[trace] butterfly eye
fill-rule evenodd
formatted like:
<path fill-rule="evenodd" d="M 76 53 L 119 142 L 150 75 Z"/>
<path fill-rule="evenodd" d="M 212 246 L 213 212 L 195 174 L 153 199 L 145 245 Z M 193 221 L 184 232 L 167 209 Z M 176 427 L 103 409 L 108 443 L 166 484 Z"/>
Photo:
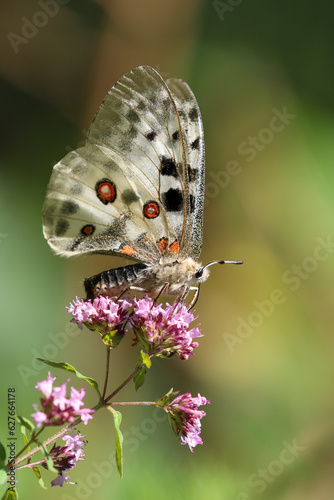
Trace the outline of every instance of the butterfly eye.
<path fill-rule="evenodd" d="M 201 268 L 196 272 L 195 277 L 196 279 L 200 279 L 203 275 L 204 270 L 205 269 Z"/>

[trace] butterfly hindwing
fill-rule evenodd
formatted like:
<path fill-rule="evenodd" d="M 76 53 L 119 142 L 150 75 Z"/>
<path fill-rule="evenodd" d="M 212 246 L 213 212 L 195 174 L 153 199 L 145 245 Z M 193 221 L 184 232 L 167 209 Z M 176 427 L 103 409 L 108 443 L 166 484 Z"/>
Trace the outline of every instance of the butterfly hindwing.
<path fill-rule="evenodd" d="M 180 122 L 180 127 L 182 131 L 186 160 L 184 175 L 188 175 L 189 193 L 189 205 L 186 209 L 188 213 L 187 220 L 191 222 L 187 229 L 187 245 L 185 245 L 183 252 L 183 256 L 188 255 L 197 260 L 200 254 L 202 246 L 203 220 L 204 188 L 205 161 L 204 156 L 204 134 L 200 110 L 195 97 L 189 86 L 183 80 L 177 79 L 168 79 L 166 82 L 172 94 L 177 109 Z"/>
<path fill-rule="evenodd" d="M 49 243 L 56 252 L 67 256 L 84 253 L 111 253 L 126 256 L 145 263 L 156 262 L 163 255 L 166 262 L 174 259 L 179 252 L 195 255 L 198 249 L 193 240 L 201 238 L 202 212 L 203 140 L 200 115 L 195 119 L 191 109 L 198 108 L 195 98 L 187 85 L 179 80 L 168 80 L 169 86 L 151 67 L 139 67 L 126 75 L 110 90 L 96 115 L 90 128 L 86 145 L 68 154 L 55 166 L 48 188 L 44 209 L 44 233 Z M 192 147 L 198 136 L 199 149 Z M 195 213 L 198 220 L 194 222 Z"/>

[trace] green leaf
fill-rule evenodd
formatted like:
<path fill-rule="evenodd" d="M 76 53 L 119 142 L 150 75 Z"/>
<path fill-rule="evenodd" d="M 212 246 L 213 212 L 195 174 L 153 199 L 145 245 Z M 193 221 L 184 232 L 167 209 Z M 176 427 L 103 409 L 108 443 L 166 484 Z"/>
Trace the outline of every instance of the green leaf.
<path fill-rule="evenodd" d="M 172 429 L 176 436 L 177 434 L 178 436 L 178 428 L 179 430 L 177 423 L 174 418 L 170 415 L 168 415 L 168 417 L 169 423 Z"/>
<path fill-rule="evenodd" d="M 40 485 L 43 489 L 47 489 L 44 484 L 41 473 L 37 466 L 34 466 L 32 469 L 36 476 Z"/>
<path fill-rule="evenodd" d="M 7 473 L 8 473 L 7 469 L 5 465 L 0 465 L 0 485 L 5 483 L 7 479 Z"/>
<path fill-rule="evenodd" d="M 25 445 L 27 445 L 30 439 L 30 438 L 27 434 L 27 429 L 31 435 L 32 434 L 33 434 L 35 428 L 36 428 L 34 424 L 29 420 L 25 417 L 17 416 L 16 419 L 20 426 L 20 429 L 24 439 Z M 27 452 L 29 452 L 31 447 L 27 447 Z"/>
<path fill-rule="evenodd" d="M 135 390 L 138 390 L 143 384 L 145 380 L 146 371 L 146 367 L 144 365 L 140 370 L 135 376 L 133 380 L 135 385 Z"/>
<path fill-rule="evenodd" d="M 149 355 L 145 352 L 141 350 L 139 353 L 139 358 L 140 356 L 141 361 L 148 369 L 150 368 L 152 363 Z"/>
<path fill-rule="evenodd" d="M 79 372 L 71 365 L 65 362 L 59 362 L 59 363 L 48 360 L 45 360 L 41 358 L 36 358 L 40 361 L 50 366 L 51 366 L 65 370 L 73 373 L 79 378 L 84 380 L 90 384 L 97 392 L 101 399 L 101 395 L 99 390 L 97 382 L 92 378 L 83 375 Z"/>
<path fill-rule="evenodd" d="M 104 335 L 103 334 L 102 341 L 105 342 L 103 343 L 109 347 L 116 348 L 121 341 L 124 338 L 124 334 L 119 334 L 118 330 L 114 330 L 114 331 L 109 332 Z"/>
<path fill-rule="evenodd" d="M 26 435 L 25 430 L 26 429 L 32 434 L 35 428 L 36 428 L 33 422 L 26 418 L 27 417 L 17 416 L 16 419 L 20 426 L 21 426 L 21 430 L 22 434 Z"/>
<path fill-rule="evenodd" d="M 4 447 L 0 441 L 0 463 L 4 464 L 6 460 L 6 451 Z"/>
<path fill-rule="evenodd" d="M 158 407 L 164 408 L 174 400 L 176 396 L 181 392 L 179 391 L 173 391 L 173 388 L 171 388 L 163 397 L 158 400 L 156 404 L 157 404 Z"/>
<path fill-rule="evenodd" d="M 60 472 L 54 468 L 52 459 L 49 454 L 49 453 L 46 448 L 42 442 L 38 442 L 38 447 L 39 445 L 46 461 L 46 468 L 52 472 L 56 473 L 57 474 Z"/>
<path fill-rule="evenodd" d="M 116 431 L 116 463 L 119 474 L 122 479 L 123 473 L 123 458 L 122 453 L 123 437 L 122 433 L 120 429 L 120 425 L 122 420 L 122 414 L 119 412 L 113 409 L 112 407 L 108 406 L 108 410 L 112 413 L 114 421 L 114 423 Z"/>
<path fill-rule="evenodd" d="M 17 500 L 18 498 L 18 496 L 16 488 L 12 489 L 7 489 L 1 500 Z"/>

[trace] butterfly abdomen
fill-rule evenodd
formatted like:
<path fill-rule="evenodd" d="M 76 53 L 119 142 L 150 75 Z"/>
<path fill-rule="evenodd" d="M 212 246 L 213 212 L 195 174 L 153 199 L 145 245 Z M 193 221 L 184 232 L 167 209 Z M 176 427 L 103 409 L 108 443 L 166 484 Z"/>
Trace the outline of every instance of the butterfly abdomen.
<path fill-rule="evenodd" d="M 163 288 L 164 295 L 179 295 L 185 292 L 190 287 L 206 280 L 209 274 L 208 269 L 199 277 L 196 275 L 201 268 L 201 265 L 189 257 L 180 261 L 176 260 L 170 263 L 158 262 L 151 264 L 143 264 L 139 263 L 105 271 L 88 279 L 85 279 L 84 284 L 87 295 L 87 299 L 92 299 L 100 295 L 114 297 L 129 289 L 136 290 L 147 293 L 154 296 L 159 294 Z"/>
<path fill-rule="evenodd" d="M 108 270 L 84 280 L 84 285 L 87 295 L 87 299 L 94 299 L 97 295 L 112 296 L 116 296 L 140 280 L 140 276 L 147 267 L 145 264 L 138 263 L 136 264 L 130 265 Z"/>

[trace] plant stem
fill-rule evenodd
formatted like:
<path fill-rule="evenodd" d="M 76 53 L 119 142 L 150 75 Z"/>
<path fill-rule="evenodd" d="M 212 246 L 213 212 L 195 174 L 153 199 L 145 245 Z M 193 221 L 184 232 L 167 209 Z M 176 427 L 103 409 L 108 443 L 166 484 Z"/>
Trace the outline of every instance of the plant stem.
<path fill-rule="evenodd" d="M 70 430 L 76 426 L 81 423 L 81 419 L 79 416 L 76 421 L 63 428 L 51 437 L 47 439 L 47 440 L 43 442 L 44 447 L 46 447 L 53 443 L 64 435 Z M 32 450 L 22 457 L 16 460 L 14 464 L 10 464 L 11 467 L 15 467 L 21 463 L 25 460 L 27 460 L 41 450 L 42 447 L 38 446 Z M 100 402 L 92 408 L 96 411 L 101 407 L 104 406 L 104 402 Z M 36 440 L 36 436 L 44 429 L 41 429 L 35 437 L 31 440 L 30 444 Z M 21 454 L 24 450 L 29 444 L 20 452 Z"/>
<path fill-rule="evenodd" d="M 131 381 L 141 369 L 144 365 L 144 363 L 140 364 L 119 387 L 114 390 L 106 399 L 105 394 L 107 388 L 110 360 L 110 347 L 107 351 L 106 374 L 104 388 L 101 401 L 92 409 L 96 411 L 100 408 L 107 405 L 107 403 Z M 67 433 L 71 429 L 78 425 L 81 421 L 80 416 L 76 421 L 62 429 L 44 442 L 42 444 L 46 447 L 53 443 Z M 38 446 L 30 451 L 22 457 L 16 460 L 14 464 L 11 464 L 11 467 L 15 467 L 24 461 L 29 459 L 41 450 L 41 446 Z M 114 404 L 119 406 L 134 405 L 155 405 L 155 403 L 149 402 L 133 402 L 125 403 L 119 402 Z M 38 432 L 22 450 L 18 454 L 16 458 L 32 444 L 45 427 L 42 427 Z"/>
<path fill-rule="evenodd" d="M 104 400 L 107 388 L 109 373 L 110 361 L 110 357 L 111 347 L 107 346 L 106 366 L 106 372 L 104 386 L 102 394 L 102 400 Z"/>
<path fill-rule="evenodd" d="M 130 374 L 128 378 L 116 389 L 106 398 L 104 400 L 105 404 L 106 403 L 112 399 L 119 391 L 132 380 L 141 369 L 144 365 L 143 363 L 136 368 L 132 374 Z"/>
<path fill-rule="evenodd" d="M 145 405 L 156 406 L 156 403 L 154 402 L 114 402 L 113 401 L 112 406 L 123 406 L 140 405 Z"/>
<path fill-rule="evenodd" d="M 30 439 L 30 440 L 16 455 L 15 459 L 23 453 L 36 439 L 40 433 L 44 430 L 45 426 L 45 424 L 43 424 L 41 428 L 34 437 Z"/>

